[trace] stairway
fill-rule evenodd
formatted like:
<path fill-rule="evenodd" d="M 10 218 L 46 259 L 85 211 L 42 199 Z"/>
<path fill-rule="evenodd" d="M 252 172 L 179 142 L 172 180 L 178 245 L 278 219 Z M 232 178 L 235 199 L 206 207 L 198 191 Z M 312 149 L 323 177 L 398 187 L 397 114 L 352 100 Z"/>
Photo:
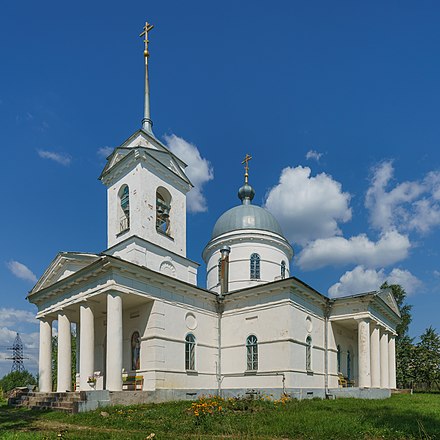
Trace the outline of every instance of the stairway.
<path fill-rule="evenodd" d="M 79 402 L 83 402 L 84 398 L 79 392 L 44 393 L 36 392 L 31 392 L 21 389 L 23 390 L 17 390 L 8 400 L 8 405 L 15 407 L 27 407 L 33 409 L 62 411 L 69 413 L 77 413 L 78 411 Z"/>

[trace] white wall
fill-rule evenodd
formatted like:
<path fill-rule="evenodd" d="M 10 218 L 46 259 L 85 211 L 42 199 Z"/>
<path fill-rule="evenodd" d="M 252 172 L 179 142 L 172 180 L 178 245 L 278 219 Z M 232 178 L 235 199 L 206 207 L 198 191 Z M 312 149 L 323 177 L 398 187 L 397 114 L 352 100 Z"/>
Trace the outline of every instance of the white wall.
<path fill-rule="evenodd" d="M 290 277 L 289 257 L 286 246 L 282 239 L 278 236 L 265 231 L 260 231 L 247 230 L 224 235 L 215 240 L 212 244 L 209 245 L 203 257 L 207 263 L 207 289 L 217 292 L 221 289 L 218 280 L 218 261 L 220 257 L 220 249 L 225 245 L 230 246 L 231 250 L 229 257 L 229 291 L 233 291 L 281 279 L 281 263 L 283 260 L 286 264 L 286 271 L 285 278 Z M 260 254 L 260 280 L 254 280 L 250 279 L 250 256 L 254 253 Z"/>
<path fill-rule="evenodd" d="M 136 166 L 110 185 L 108 189 L 108 248 L 132 235 L 136 235 L 182 256 L 186 256 L 186 196 L 182 189 L 174 182 L 167 179 L 160 169 L 152 169 L 150 162 L 138 162 Z M 172 196 L 170 216 L 171 230 L 170 237 L 158 232 L 156 228 L 156 191 L 158 187 L 165 187 Z M 130 229 L 120 234 L 119 191 L 123 185 L 129 185 L 130 207 Z"/>
<path fill-rule="evenodd" d="M 176 254 L 172 254 L 165 249 L 148 242 L 139 239 L 135 237 L 125 242 L 116 245 L 105 253 L 107 254 L 124 259 L 140 266 L 144 266 L 150 269 L 195 285 L 197 284 L 197 272 L 198 264 L 186 258 Z"/>
<path fill-rule="evenodd" d="M 274 372 L 285 373 L 286 377 L 285 387 L 292 388 L 306 387 L 315 388 L 324 386 L 324 322 L 321 316 L 307 312 L 291 300 L 289 291 L 279 295 L 253 297 L 246 300 L 241 300 L 236 304 L 226 304 L 226 309 L 222 321 L 222 373 L 227 376 L 235 375 L 239 377 L 226 377 L 223 382 L 223 388 L 281 387 L 281 376 L 263 376 Z M 259 362 L 258 372 L 261 376 L 246 376 L 246 338 L 252 334 L 258 337 Z M 312 372 L 306 372 L 306 339 L 309 334 L 312 338 Z"/>

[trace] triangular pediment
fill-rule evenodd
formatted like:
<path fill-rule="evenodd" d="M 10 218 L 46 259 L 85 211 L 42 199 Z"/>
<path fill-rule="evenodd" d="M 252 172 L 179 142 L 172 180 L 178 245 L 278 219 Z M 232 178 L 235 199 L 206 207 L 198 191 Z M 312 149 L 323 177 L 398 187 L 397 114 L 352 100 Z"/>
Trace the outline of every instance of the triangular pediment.
<path fill-rule="evenodd" d="M 159 162 L 168 169 L 172 172 L 177 175 L 188 183 L 192 184 L 191 183 L 177 160 L 175 156 L 169 154 L 168 152 L 155 150 L 153 149 L 148 149 L 147 152 L 152 158 Z"/>
<path fill-rule="evenodd" d="M 378 297 L 382 299 L 399 317 L 400 315 L 400 311 L 391 289 L 387 288 L 388 289 L 383 289 L 378 292 Z"/>
<path fill-rule="evenodd" d="M 50 286 L 60 280 L 67 277 L 72 274 L 96 261 L 100 257 L 95 254 L 68 252 L 63 252 L 58 254 L 37 282 L 33 289 L 31 290 L 30 295 Z"/>
<path fill-rule="evenodd" d="M 146 149 L 151 153 L 152 157 L 159 161 L 173 172 L 186 181 L 189 182 L 183 170 L 187 167 L 187 164 L 176 156 L 161 142 L 151 134 L 141 128 L 123 142 L 119 147 L 116 147 L 112 154 L 107 158 L 107 162 L 101 174 L 100 179 L 106 174 L 119 162 L 134 150 L 139 148 Z M 159 153 L 153 156 L 154 152 Z M 168 159 L 164 158 L 168 155 Z"/>

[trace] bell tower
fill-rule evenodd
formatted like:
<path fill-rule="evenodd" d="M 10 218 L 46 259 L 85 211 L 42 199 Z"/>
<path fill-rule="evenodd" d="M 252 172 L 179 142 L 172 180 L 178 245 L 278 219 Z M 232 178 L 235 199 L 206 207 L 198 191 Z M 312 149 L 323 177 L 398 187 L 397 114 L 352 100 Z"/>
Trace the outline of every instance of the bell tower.
<path fill-rule="evenodd" d="M 186 194 L 193 187 L 184 171 L 187 165 L 154 136 L 150 116 L 148 65 L 149 54 L 148 45 L 148 32 L 154 28 L 147 22 L 141 35 L 145 37 L 144 59 L 145 63 L 145 93 L 144 116 L 142 120 L 142 128 L 137 131 L 118 147 L 113 152 L 107 159 L 107 163 L 99 179 L 106 185 L 108 206 L 107 219 L 108 253 L 140 265 L 145 266 L 194 283 L 197 264 L 186 259 Z M 187 270 L 182 272 L 182 264 Z"/>

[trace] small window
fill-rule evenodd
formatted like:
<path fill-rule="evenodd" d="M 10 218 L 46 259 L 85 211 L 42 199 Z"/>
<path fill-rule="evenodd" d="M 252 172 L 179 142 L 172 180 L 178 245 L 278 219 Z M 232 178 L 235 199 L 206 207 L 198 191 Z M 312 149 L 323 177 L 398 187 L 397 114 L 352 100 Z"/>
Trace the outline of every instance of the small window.
<path fill-rule="evenodd" d="M 340 373 L 341 371 L 341 348 L 339 344 L 337 346 L 337 372 Z"/>
<path fill-rule="evenodd" d="M 281 264 L 281 279 L 285 279 L 286 275 L 286 265 L 285 261 L 282 261 Z"/>
<path fill-rule="evenodd" d="M 129 192 L 129 188 L 127 185 L 123 185 L 119 191 L 119 203 L 120 201 L 119 217 L 120 225 L 119 232 L 122 232 L 130 228 L 130 207 Z"/>
<path fill-rule="evenodd" d="M 170 215 L 171 207 L 171 196 L 169 192 L 163 187 L 159 187 L 156 192 L 156 230 L 167 235 L 171 235 Z"/>
<path fill-rule="evenodd" d="M 351 380 L 351 355 L 350 351 L 347 351 L 347 379 L 350 380 Z"/>
<path fill-rule="evenodd" d="M 195 336 L 192 334 L 188 334 L 185 339 L 185 366 L 186 370 L 195 370 Z"/>
<path fill-rule="evenodd" d="M 249 335 L 246 341 L 247 361 L 247 370 L 249 370 L 254 371 L 258 369 L 258 341 L 256 336 L 254 335 Z"/>
<path fill-rule="evenodd" d="M 253 253 L 250 258 L 250 278 L 256 280 L 260 279 L 260 258 L 259 254 L 255 253 Z"/>
<path fill-rule="evenodd" d="M 306 340 L 306 370 L 308 371 L 312 371 L 312 339 L 309 335 Z"/>
<path fill-rule="evenodd" d="M 139 370 L 140 368 L 140 337 L 139 332 L 135 331 L 132 335 L 131 340 L 131 348 L 132 370 Z"/>

